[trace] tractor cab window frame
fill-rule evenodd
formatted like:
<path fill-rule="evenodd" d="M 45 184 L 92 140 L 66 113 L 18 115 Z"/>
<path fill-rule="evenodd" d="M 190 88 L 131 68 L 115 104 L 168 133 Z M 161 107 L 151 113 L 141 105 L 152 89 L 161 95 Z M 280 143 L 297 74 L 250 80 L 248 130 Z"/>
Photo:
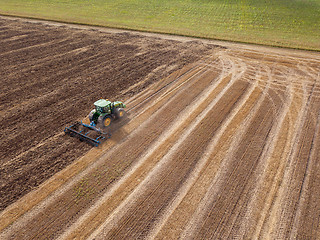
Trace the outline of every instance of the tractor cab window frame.
<path fill-rule="evenodd" d="M 96 111 L 102 113 L 108 113 L 110 110 L 110 106 L 108 105 L 104 107 L 98 106 L 96 106 Z"/>
<path fill-rule="evenodd" d="M 96 106 L 96 111 L 102 113 L 106 112 L 105 111 L 105 108 L 104 107 Z"/>

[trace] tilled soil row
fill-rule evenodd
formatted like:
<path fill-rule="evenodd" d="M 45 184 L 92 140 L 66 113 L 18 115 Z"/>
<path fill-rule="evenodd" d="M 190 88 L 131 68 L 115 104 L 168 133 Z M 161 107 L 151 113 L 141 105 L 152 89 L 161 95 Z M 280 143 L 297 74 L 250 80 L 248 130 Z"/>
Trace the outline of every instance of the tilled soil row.
<path fill-rule="evenodd" d="M 296 230 L 289 236 L 295 236 L 299 239 L 308 238 L 312 238 L 319 235 L 319 226 L 316 225 L 320 222 L 319 197 L 316 197 L 320 194 L 319 190 L 320 178 L 319 173 L 320 169 L 320 165 L 318 160 L 320 155 L 320 149 L 319 151 L 320 142 L 320 138 L 319 136 L 320 132 L 319 122 L 319 118 L 318 118 L 314 136 L 313 142 L 313 146 L 311 150 L 310 157 L 306 166 L 305 175 L 301 185 L 301 189 L 299 193 L 298 203 L 296 206 L 297 212 L 294 217 L 292 228 Z"/>
<path fill-rule="evenodd" d="M 272 103 L 268 98 L 262 104 L 256 115 L 252 120 L 251 125 L 252 126 L 244 136 L 242 143 L 234 153 L 233 157 L 229 160 L 231 165 L 226 173 L 226 179 L 222 182 L 223 188 L 219 191 L 219 195 L 213 194 L 213 197 L 209 201 L 211 202 L 205 215 L 198 233 L 194 233 L 194 236 L 201 238 L 216 238 L 214 237 L 231 238 L 235 236 L 240 232 L 234 225 L 239 224 L 240 219 L 237 219 L 243 211 L 241 208 L 245 208 L 247 204 L 246 203 L 251 196 L 250 191 L 255 185 L 254 176 L 253 178 L 254 172 L 261 157 L 263 151 L 272 126 L 275 120 L 275 116 L 279 112 L 269 107 L 268 111 L 264 110 Z"/>
<path fill-rule="evenodd" d="M 307 235 L 299 221 L 306 221 L 306 215 L 303 216 L 302 209 L 310 208 L 316 201 L 312 204 L 304 199 L 309 198 L 317 191 L 308 189 L 307 185 L 310 184 L 310 179 L 317 179 L 311 173 L 310 168 L 304 172 L 309 163 L 300 155 L 299 157 L 295 156 L 298 150 L 298 142 L 302 134 L 308 139 L 309 143 L 303 142 L 303 148 L 307 153 L 314 145 L 312 138 L 316 139 L 315 134 L 317 128 L 315 117 L 312 118 L 313 126 L 312 130 L 303 125 L 305 116 L 309 117 L 319 111 L 316 105 L 307 105 L 312 96 L 314 103 L 319 95 L 315 90 L 318 83 L 316 75 L 309 71 L 314 68 L 306 66 L 313 66 L 313 60 L 300 62 L 299 59 L 289 59 L 283 67 L 281 60 L 276 67 L 273 62 L 268 63 L 272 70 L 269 79 L 272 89 L 276 90 L 282 101 L 292 98 L 287 114 L 282 116 L 284 119 L 282 124 L 275 134 L 273 142 L 274 146 L 272 154 L 265 158 L 265 162 L 260 163 L 260 169 L 257 174 L 254 190 L 251 199 L 246 205 L 245 213 L 236 220 L 236 225 L 241 225 L 240 229 L 236 228 L 233 229 L 233 236 L 244 236 L 244 238 L 299 238 L 297 233 L 305 232 L 300 238 L 311 238 L 317 236 L 314 222 L 318 219 L 317 211 L 313 211 L 314 215 L 309 213 L 309 220 L 305 223 L 310 227 Z M 313 149 L 310 156 L 314 156 L 316 149 Z M 295 164 L 299 165 L 299 168 L 292 168 Z M 299 189 L 301 196 L 298 197 L 297 189 Z M 303 178 L 308 179 L 305 185 Z M 296 195 L 294 199 L 293 195 L 294 191 Z M 312 166 L 314 161 L 310 160 Z M 283 88 L 288 89 L 283 92 Z M 298 187 L 302 181 L 302 186 Z"/>
<path fill-rule="evenodd" d="M 311 211 L 306 209 L 311 209 L 319 199 L 314 197 L 320 191 L 314 187 L 318 182 L 318 177 L 313 174 L 318 165 L 316 162 L 319 157 L 319 148 L 317 144 L 319 141 L 319 134 L 320 114 L 314 114 L 320 111 L 320 102 L 314 97 L 312 92 L 306 107 L 308 108 L 305 121 L 296 146 L 297 150 L 290 164 L 290 174 L 288 177 L 287 187 L 281 208 L 282 212 L 279 218 L 279 230 L 274 234 L 277 236 L 283 238 L 299 237 L 304 238 L 311 238 L 317 234 L 320 213 L 317 207 Z M 306 192 L 312 191 L 311 195 Z M 314 198 L 313 202 L 309 201 Z"/>
<path fill-rule="evenodd" d="M 83 30 L 52 26 L 5 19 L 0 19 L 2 26 L 6 28 L 1 34 L 1 39 L 5 40 L 1 47 L 1 65 L 0 70 L 2 77 L 0 98 L 2 103 L 0 110 L 1 153 L 0 202 L 0 211 L 4 208 L 37 186 L 45 180 L 87 152 L 91 147 L 86 144 L 72 140 L 60 134 L 67 125 L 86 116 L 92 107 L 92 103 L 100 98 L 108 98 L 112 100 L 123 100 L 144 89 L 153 82 L 166 76 L 185 65 L 195 61 L 213 49 L 212 46 L 196 43 L 185 43 L 144 37 L 127 33 L 111 34 L 97 31 Z M 144 79 L 144 84 L 136 86 L 124 96 L 120 93 Z"/>
<path fill-rule="evenodd" d="M 27 50 L 15 52 L 9 52 L 6 57 L 3 53 L 1 63 L 3 66 L 0 73 L 5 74 L 9 77 L 15 76 L 11 83 L 8 87 L 16 87 L 12 84 L 17 83 L 25 76 L 21 76 L 21 74 L 14 71 L 22 71 L 22 73 L 27 74 L 31 72 L 37 72 L 37 74 L 41 74 L 45 75 L 46 71 L 54 72 L 56 68 L 56 64 L 69 54 L 74 55 L 73 57 L 77 57 L 79 55 L 75 55 L 75 52 L 76 51 L 80 52 L 83 44 L 83 38 L 74 36 L 73 37 L 57 39 L 56 41 L 52 42 L 45 48 L 42 46 L 38 46 Z M 54 51 L 56 55 L 52 55 L 52 51 Z M 34 61 L 28 61 L 31 57 Z M 19 60 L 19 65 L 15 64 Z M 37 79 L 29 79 L 34 81 Z M 38 53 L 41 51 L 41 54 Z M 87 46 L 90 48 L 91 46 Z"/>
<path fill-rule="evenodd" d="M 289 71 L 287 61 L 284 67 L 280 64 L 275 67 L 274 63 L 270 64 L 272 71 L 268 71 L 269 92 L 269 104 L 265 105 L 263 109 L 274 109 L 271 119 L 277 120 L 281 115 L 283 110 L 279 109 L 282 102 L 289 98 L 294 89 L 295 102 L 289 107 L 292 109 L 289 115 L 284 115 L 292 121 L 290 128 L 299 131 L 298 135 L 303 133 L 303 139 L 309 139 L 302 142 L 304 155 L 300 155 L 296 158 L 291 159 L 293 153 L 299 145 L 291 144 L 291 154 L 289 159 L 287 153 L 288 149 L 276 149 L 285 147 L 285 142 L 282 135 L 276 133 L 286 131 L 285 124 L 271 134 L 272 130 L 266 132 L 269 136 L 265 142 L 253 141 L 264 147 L 248 147 L 246 154 L 259 153 L 263 148 L 270 152 L 267 142 L 273 143 L 275 135 L 280 140 L 273 151 L 281 154 L 281 150 L 285 150 L 284 155 L 279 155 L 273 164 L 273 169 L 266 169 L 266 159 L 261 159 L 269 156 L 269 154 L 264 154 L 260 156 L 256 165 L 252 163 L 246 167 L 246 173 L 241 175 L 239 169 L 234 170 L 235 174 L 243 179 L 232 179 L 228 184 L 220 181 L 214 184 L 216 193 L 207 196 L 217 196 L 221 200 L 213 200 L 212 204 L 225 204 L 223 205 L 214 205 L 211 212 L 201 211 L 206 217 L 207 221 L 203 223 L 203 218 L 197 217 L 198 226 L 196 230 L 188 235 L 197 238 L 258 238 L 261 230 L 254 217 L 263 214 L 267 220 L 263 228 L 271 230 L 267 234 L 263 231 L 263 238 L 297 238 L 298 234 L 303 238 L 311 238 L 317 236 L 317 224 L 313 224 L 318 218 L 317 211 L 307 217 L 303 210 L 310 209 L 312 204 L 305 199 L 310 199 L 315 190 L 311 191 L 307 186 L 313 185 L 310 180 L 317 178 L 311 174 L 311 165 L 315 166 L 314 159 L 317 149 L 313 147 L 318 126 L 316 118 L 318 110 L 317 105 L 307 106 L 301 105 L 301 98 L 311 98 L 310 92 L 304 93 L 304 89 L 309 91 L 312 86 L 318 84 L 316 76 L 294 70 L 300 63 L 292 61 Z M 295 112 L 303 112 L 307 107 L 308 119 L 312 119 L 312 130 L 305 125 L 298 129 L 292 127 L 302 120 L 297 118 Z M 269 203 L 278 214 L 275 219 L 269 219 L 268 212 L 261 212 L 267 203 L 262 200 L 267 198 Z M 309 230 L 307 235 L 300 223 L 308 218 Z M 219 186 L 226 187 L 230 184 L 235 187 L 228 190 L 224 196 Z M 256 181 L 261 174 L 265 174 L 265 181 L 259 186 Z M 273 203 L 279 196 L 274 195 L 274 187 L 278 192 L 283 192 L 278 203 Z M 287 83 L 282 82 L 277 85 L 273 84 L 279 77 L 287 79 Z M 241 167 L 256 158 L 250 157 L 244 162 L 240 161 Z M 226 169 L 223 175 L 227 177 L 230 169 L 236 169 L 225 165 Z M 262 187 L 265 191 L 256 196 L 257 186 Z M 315 95 L 320 96 L 313 91 L 312 100 L 317 103 Z M 290 131 L 290 135 L 283 135 L 292 138 L 297 136 Z M 287 174 L 283 175 L 284 165 L 287 165 Z M 286 78 L 281 71 L 282 67 L 287 74 Z M 247 178 L 251 174 L 249 182 L 242 180 Z M 228 205 L 237 199 L 236 205 Z M 294 143 L 296 139 L 290 139 L 289 143 Z M 244 146 L 248 138 L 242 140 Z M 272 195 L 269 201 L 268 191 Z M 275 176 L 275 183 L 270 179 Z M 254 79 L 247 79 L 250 83 Z M 236 194 L 238 198 L 231 198 Z M 257 134 L 262 137 L 266 134 Z M 291 164 L 296 167 L 289 168 Z M 281 166 L 280 169 L 274 166 Z M 257 200 L 251 202 L 253 198 Z M 250 169 L 254 169 L 251 173 Z"/>

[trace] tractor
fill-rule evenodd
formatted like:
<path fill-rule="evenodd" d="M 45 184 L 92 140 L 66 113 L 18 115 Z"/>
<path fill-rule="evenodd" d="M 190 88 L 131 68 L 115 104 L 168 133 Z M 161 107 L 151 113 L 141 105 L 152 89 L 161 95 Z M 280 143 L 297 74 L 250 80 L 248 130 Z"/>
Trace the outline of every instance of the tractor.
<path fill-rule="evenodd" d="M 89 123 L 77 122 L 70 126 L 65 128 L 64 132 L 72 136 L 77 137 L 81 140 L 90 143 L 95 146 L 97 146 L 102 142 L 100 141 L 111 137 L 109 129 L 112 122 L 119 119 L 123 118 L 127 113 L 123 110 L 127 106 L 122 102 L 118 101 L 112 102 L 108 100 L 104 99 L 100 99 L 94 103 L 95 108 L 90 112 L 88 117 Z"/>
<path fill-rule="evenodd" d="M 109 101 L 104 99 L 100 99 L 94 103 L 95 109 L 92 110 L 89 115 L 90 125 L 99 127 L 102 129 L 109 127 L 112 121 L 118 119 L 122 118 L 125 114 L 124 107 L 125 109 L 126 105 L 120 101 L 112 102 Z"/>

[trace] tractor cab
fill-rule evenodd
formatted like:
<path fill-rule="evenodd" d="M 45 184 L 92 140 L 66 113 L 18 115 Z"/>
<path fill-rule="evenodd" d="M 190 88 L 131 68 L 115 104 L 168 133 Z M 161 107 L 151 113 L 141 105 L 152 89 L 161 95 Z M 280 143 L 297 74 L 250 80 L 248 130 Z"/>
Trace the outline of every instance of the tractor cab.
<path fill-rule="evenodd" d="M 94 104 L 96 111 L 96 112 L 100 114 L 105 113 L 111 113 L 111 107 L 110 109 L 111 103 L 111 102 L 107 100 L 103 99 L 99 99 L 101 100 L 96 101 Z"/>

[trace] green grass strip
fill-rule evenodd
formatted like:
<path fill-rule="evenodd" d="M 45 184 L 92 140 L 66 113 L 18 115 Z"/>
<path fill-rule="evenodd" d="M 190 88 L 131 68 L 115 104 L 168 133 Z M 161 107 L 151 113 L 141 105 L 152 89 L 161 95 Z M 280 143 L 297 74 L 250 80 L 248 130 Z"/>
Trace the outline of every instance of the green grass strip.
<path fill-rule="evenodd" d="M 204 38 L 235 41 L 267 45 L 314 50 L 320 51 L 320 0 L 200 0 L 74 0 L 0 0 L 0 13 L 4 14 L 84 24 L 165 33 Z"/>

